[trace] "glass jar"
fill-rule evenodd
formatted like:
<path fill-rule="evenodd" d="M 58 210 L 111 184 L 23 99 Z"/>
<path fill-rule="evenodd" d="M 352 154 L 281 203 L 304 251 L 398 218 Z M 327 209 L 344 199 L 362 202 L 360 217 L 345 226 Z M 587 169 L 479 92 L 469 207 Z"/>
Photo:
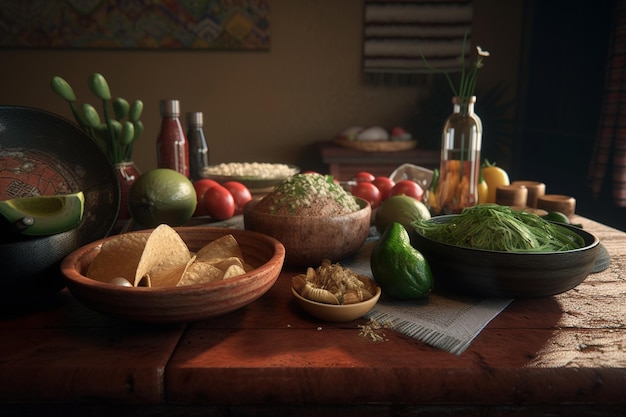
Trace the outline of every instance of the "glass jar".
<path fill-rule="evenodd" d="M 477 97 L 473 96 L 463 100 L 458 97 L 453 98 L 453 112 L 446 120 L 443 129 L 439 180 L 436 189 L 435 195 L 429 197 L 433 200 L 430 208 L 438 214 L 459 214 L 464 208 L 476 205 L 478 198 L 477 189 L 480 176 L 480 159 L 482 136 L 482 123 L 479 117 L 474 112 L 474 105 Z"/>

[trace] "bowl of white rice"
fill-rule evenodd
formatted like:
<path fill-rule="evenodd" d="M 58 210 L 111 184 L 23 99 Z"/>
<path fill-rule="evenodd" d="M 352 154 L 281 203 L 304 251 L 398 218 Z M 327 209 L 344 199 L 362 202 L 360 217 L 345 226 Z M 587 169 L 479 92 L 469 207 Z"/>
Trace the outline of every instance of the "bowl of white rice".
<path fill-rule="evenodd" d="M 229 181 L 236 181 L 241 183 L 252 190 L 271 188 L 279 184 L 288 178 L 299 173 L 300 171 L 299 167 L 290 164 L 255 162 L 229 162 L 209 166 L 204 168 L 203 173 L 203 177 L 222 183 Z"/>

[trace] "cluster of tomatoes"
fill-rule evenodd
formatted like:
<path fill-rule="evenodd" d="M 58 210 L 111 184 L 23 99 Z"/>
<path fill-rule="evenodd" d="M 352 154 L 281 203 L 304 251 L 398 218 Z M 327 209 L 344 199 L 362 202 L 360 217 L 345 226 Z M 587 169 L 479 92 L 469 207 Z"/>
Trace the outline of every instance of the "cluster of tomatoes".
<path fill-rule="evenodd" d="M 217 220 L 225 220 L 231 218 L 236 214 L 240 214 L 243 210 L 244 205 L 252 199 L 251 191 L 242 183 L 235 181 L 229 181 L 221 184 L 216 181 L 209 179 L 200 179 L 192 183 L 196 192 L 197 202 L 196 209 L 193 216 L 209 216 Z"/>
<path fill-rule="evenodd" d="M 242 213 L 244 205 L 252 199 L 251 191 L 242 183 L 235 181 L 230 181 L 222 183 L 209 179 L 201 179 L 195 181 L 193 185 L 196 192 L 197 202 L 194 216 L 208 216 L 217 220 L 225 220 Z M 415 182 L 411 180 L 403 180 L 396 182 L 387 177 L 374 175 L 368 172 L 358 172 L 354 178 L 355 184 L 351 186 L 350 191 L 353 195 L 369 202 L 374 209 L 392 195 L 407 195 L 421 202 L 425 191 Z"/>
<path fill-rule="evenodd" d="M 406 195 L 414 198 L 419 201 L 423 201 L 424 191 L 416 182 L 409 180 L 401 180 L 396 183 L 392 179 L 382 176 L 375 176 L 368 172 L 358 172 L 354 177 L 355 184 L 351 186 L 350 190 L 353 195 L 361 198 L 369 202 L 373 209 L 377 207 L 384 201 L 391 196 L 396 195 Z"/>

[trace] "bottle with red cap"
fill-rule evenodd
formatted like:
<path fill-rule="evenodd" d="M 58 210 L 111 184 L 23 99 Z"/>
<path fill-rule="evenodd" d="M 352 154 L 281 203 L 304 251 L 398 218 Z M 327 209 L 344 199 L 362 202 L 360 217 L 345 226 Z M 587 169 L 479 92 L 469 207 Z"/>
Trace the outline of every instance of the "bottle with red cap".
<path fill-rule="evenodd" d="M 161 100 L 160 105 L 162 120 L 161 129 L 157 141 L 157 164 L 159 168 L 167 168 L 172 169 L 188 177 L 190 174 L 189 153 L 188 144 L 180 119 L 180 104 L 178 100 Z"/>

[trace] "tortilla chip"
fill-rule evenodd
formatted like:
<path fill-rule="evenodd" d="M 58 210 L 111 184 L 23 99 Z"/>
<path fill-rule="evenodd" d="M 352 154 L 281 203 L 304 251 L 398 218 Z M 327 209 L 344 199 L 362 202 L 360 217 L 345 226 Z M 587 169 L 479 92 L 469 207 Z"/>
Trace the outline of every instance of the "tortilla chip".
<path fill-rule="evenodd" d="M 138 287 L 152 287 L 150 275 L 148 274 L 144 275 L 146 276 L 141 277 L 141 278 L 135 286 Z"/>
<path fill-rule="evenodd" d="M 172 287 L 177 286 L 182 279 L 187 269 L 193 264 L 195 260 L 195 255 L 184 265 L 179 266 L 175 268 L 159 272 L 157 275 L 150 275 L 154 287 Z"/>
<path fill-rule="evenodd" d="M 229 266 L 225 272 L 224 275 L 223 279 L 226 279 L 236 277 L 245 274 L 246 272 L 243 267 L 235 264 L 234 264 L 230 266 Z"/>
<path fill-rule="evenodd" d="M 122 277 L 133 283 L 138 265 L 148 238 L 148 234 L 144 233 L 128 233 L 117 236 L 103 243 L 99 253 L 90 264 L 85 275 L 92 279 L 103 282 L 110 282 L 113 278 Z"/>
<path fill-rule="evenodd" d="M 146 242 L 143 252 L 139 261 L 134 279 L 134 284 L 136 287 L 138 283 L 146 274 L 150 275 L 153 286 L 159 287 L 165 286 L 159 281 L 171 278 L 168 274 L 171 271 L 185 267 L 192 257 L 187 246 L 178 233 L 172 228 L 165 224 L 161 224 L 151 233 Z"/>
<path fill-rule="evenodd" d="M 243 256 L 238 243 L 234 237 L 230 234 L 219 238 L 211 242 L 206 245 L 196 253 L 197 259 L 200 262 L 204 262 L 211 259 L 236 257 L 243 260 Z"/>
<path fill-rule="evenodd" d="M 187 268 L 177 286 L 193 285 L 209 283 L 210 282 L 222 280 L 224 275 L 224 272 L 218 268 L 208 263 L 195 261 Z"/>
<path fill-rule="evenodd" d="M 108 283 L 113 278 L 122 277 L 133 283 L 134 287 L 168 287 L 203 284 L 241 275 L 254 268 L 244 262 L 242 253 L 238 243 L 232 235 L 227 235 L 212 241 L 193 255 L 178 233 L 168 225 L 162 224 L 150 233 L 129 233 L 119 236 L 104 243 L 99 253 L 88 267 L 87 277 Z"/>
<path fill-rule="evenodd" d="M 210 264 L 218 268 L 224 272 L 232 265 L 236 265 L 243 269 L 243 262 L 240 258 L 232 256 L 234 257 L 222 258 L 218 258 L 210 259 L 202 261 L 202 262 Z"/>

